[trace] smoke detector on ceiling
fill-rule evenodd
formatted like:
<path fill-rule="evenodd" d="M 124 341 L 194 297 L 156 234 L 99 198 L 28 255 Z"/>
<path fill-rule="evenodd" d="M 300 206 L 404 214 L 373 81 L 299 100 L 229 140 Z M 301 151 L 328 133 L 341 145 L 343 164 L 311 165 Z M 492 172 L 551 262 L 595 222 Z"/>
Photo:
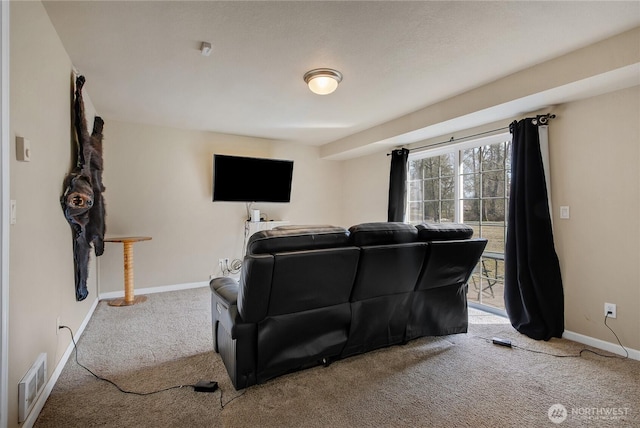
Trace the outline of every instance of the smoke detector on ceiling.
<path fill-rule="evenodd" d="M 207 42 L 202 42 L 200 50 L 201 50 L 201 55 L 204 56 L 208 56 L 210 55 L 212 50 L 212 46 L 211 43 Z"/>

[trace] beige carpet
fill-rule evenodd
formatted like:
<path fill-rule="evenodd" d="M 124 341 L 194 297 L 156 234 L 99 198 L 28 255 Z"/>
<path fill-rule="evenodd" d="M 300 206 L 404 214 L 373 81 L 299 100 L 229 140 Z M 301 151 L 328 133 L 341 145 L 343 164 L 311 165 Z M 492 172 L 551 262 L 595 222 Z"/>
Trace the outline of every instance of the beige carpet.
<path fill-rule="evenodd" d="M 198 289 L 149 295 L 147 302 L 131 307 L 111 307 L 101 301 L 78 344 L 78 360 L 99 375 L 110 379 L 126 390 L 147 392 L 179 385 L 193 384 L 202 379 L 218 381 L 222 390 L 214 393 L 197 393 L 189 386 L 145 396 L 125 394 L 106 382 L 98 380 L 77 364 L 72 353 L 34 427 L 425 427 L 576 427 L 587 426 L 640 427 L 640 362 L 585 353 L 579 358 L 560 358 L 516 348 L 499 347 L 484 339 L 499 336 L 511 339 L 515 345 L 537 351 L 560 354 L 577 354 L 585 346 L 562 339 L 539 343 L 519 334 L 502 318 L 471 310 L 469 334 L 417 339 L 406 345 L 387 348 L 285 376 L 241 391 L 234 390 L 219 356 L 212 351 L 209 289 Z"/>

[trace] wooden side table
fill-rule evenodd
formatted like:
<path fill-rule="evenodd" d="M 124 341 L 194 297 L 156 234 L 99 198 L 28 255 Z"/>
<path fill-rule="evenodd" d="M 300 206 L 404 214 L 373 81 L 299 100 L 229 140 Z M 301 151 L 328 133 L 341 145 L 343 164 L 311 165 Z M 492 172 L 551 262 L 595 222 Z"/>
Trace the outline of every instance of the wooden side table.
<path fill-rule="evenodd" d="M 119 298 L 111 300 L 107 303 L 111 306 L 127 306 L 132 305 L 146 301 L 147 297 L 143 295 L 141 296 L 134 296 L 134 271 L 133 248 L 133 244 L 136 242 L 151 240 L 151 237 L 114 237 L 105 239 L 104 242 L 110 242 L 123 243 L 124 247 L 124 298 Z"/>

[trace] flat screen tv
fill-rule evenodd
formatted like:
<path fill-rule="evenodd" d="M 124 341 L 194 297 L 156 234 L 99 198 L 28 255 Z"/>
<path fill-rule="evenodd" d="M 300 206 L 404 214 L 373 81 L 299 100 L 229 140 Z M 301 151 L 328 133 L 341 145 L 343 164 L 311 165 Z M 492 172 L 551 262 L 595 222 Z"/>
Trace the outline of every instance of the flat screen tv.
<path fill-rule="evenodd" d="M 287 160 L 245 157 L 214 154 L 213 161 L 213 201 L 252 202 L 290 202 L 293 167 L 293 160 Z"/>

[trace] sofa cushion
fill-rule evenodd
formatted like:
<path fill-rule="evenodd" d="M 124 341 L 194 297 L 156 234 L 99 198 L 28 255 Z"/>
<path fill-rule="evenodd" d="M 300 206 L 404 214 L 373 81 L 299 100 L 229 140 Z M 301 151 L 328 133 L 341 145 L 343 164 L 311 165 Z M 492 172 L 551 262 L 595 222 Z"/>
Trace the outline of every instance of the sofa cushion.
<path fill-rule="evenodd" d="M 270 292 L 268 299 L 268 311 L 267 316 L 274 316 L 305 311 L 349 302 L 358 265 L 360 249 L 350 246 L 339 248 L 285 252 L 274 255 L 274 262 Z"/>
<path fill-rule="evenodd" d="M 247 254 L 260 254 L 273 253 L 342 247 L 348 245 L 349 241 L 349 233 L 345 228 L 341 227 L 325 225 L 315 226 L 293 225 L 275 227 L 274 229 L 261 231 L 254 233 L 249 239 L 247 246 Z"/>
<path fill-rule="evenodd" d="M 409 243 L 417 240 L 418 233 L 416 228 L 410 224 L 398 222 L 373 222 L 371 223 L 364 223 L 352 226 L 349 230 L 351 244 L 358 246 L 364 246 Z"/>
<path fill-rule="evenodd" d="M 418 241 L 436 241 L 470 239 L 473 235 L 473 229 L 469 226 L 457 223 L 423 223 L 416 226 L 418 233 Z"/>

